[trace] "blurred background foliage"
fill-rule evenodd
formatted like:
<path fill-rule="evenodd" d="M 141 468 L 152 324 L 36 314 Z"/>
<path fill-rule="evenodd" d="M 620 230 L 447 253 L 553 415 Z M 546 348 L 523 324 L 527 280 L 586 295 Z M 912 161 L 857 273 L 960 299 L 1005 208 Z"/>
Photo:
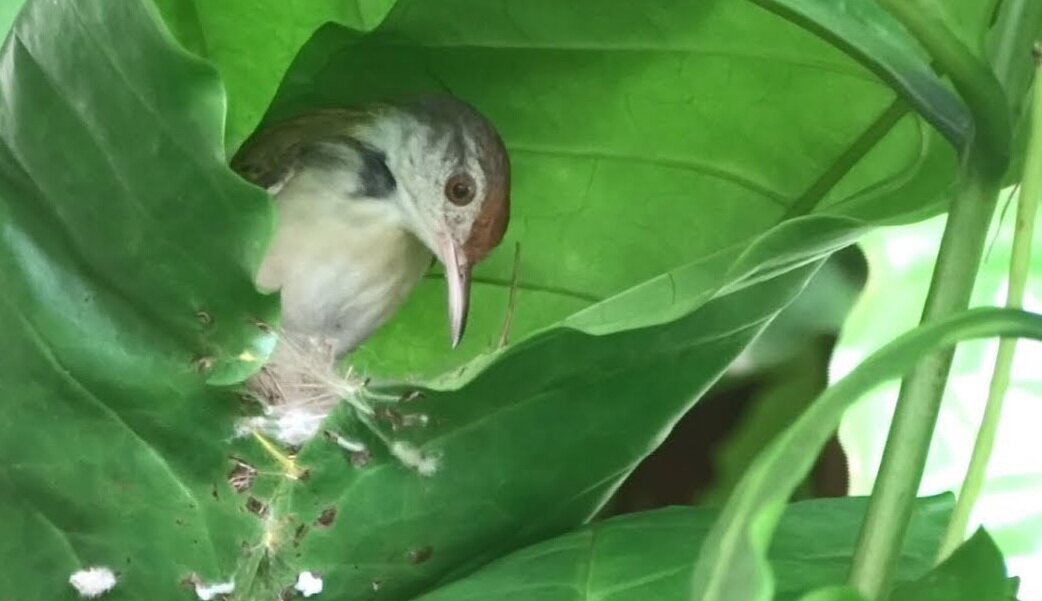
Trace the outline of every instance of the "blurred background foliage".
<path fill-rule="evenodd" d="M 865 236 L 858 244 L 835 255 L 754 345 L 748 348 L 699 404 L 682 419 L 669 438 L 633 474 L 609 507 L 611 512 L 625 512 L 684 502 L 721 503 L 753 457 L 830 383 L 835 382 L 876 349 L 917 324 L 946 217 L 940 216 L 913 225 L 883 227 Z M 1042 440 L 1037 431 L 1042 419 L 1042 343 L 1023 339 L 1018 343 L 1013 375 L 984 491 L 975 509 L 971 530 L 983 524 L 1001 547 L 1012 575 L 1021 577 L 1020 599 L 1042 599 Z M 919 495 L 959 491 L 986 401 L 998 340 L 966 342 L 959 348 Z M 899 382 L 889 382 L 858 402 L 847 414 L 836 439 L 825 450 L 814 473 L 797 494 L 797 498 L 870 494 L 885 441 Z M 981 272 L 974 291 L 973 306 L 1000 305 L 1004 302 L 1015 209 L 1015 187 L 1004 191 L 997 210 Z M 1042 256 L 1034 254 L 1025 309 L 1042 312 Z"/>

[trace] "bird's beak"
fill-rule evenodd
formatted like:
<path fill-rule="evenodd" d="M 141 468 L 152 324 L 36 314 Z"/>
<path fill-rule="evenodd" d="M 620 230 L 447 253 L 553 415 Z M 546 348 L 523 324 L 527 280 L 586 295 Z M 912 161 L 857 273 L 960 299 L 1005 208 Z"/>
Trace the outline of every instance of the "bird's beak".
<path fill-rule="evenodd" d="M 448 289 L 448 305 L 452 347 L 457 347 L 465 331 L 469 302 L 471 266 L 462 248 L 448 236 L 442 236 L 439 245 L 439 258 L 444 266 Z"/>

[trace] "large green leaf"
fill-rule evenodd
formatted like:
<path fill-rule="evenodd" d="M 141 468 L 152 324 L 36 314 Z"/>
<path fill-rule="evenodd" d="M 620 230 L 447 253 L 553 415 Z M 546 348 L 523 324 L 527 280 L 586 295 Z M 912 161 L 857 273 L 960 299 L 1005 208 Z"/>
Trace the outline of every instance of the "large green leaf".
<path fill-rule="evenodd" d="M 667 324 L 597 336 L 561 328 L 513 347 L 457 391 L 424 391 L 424 397 L 398 409 L 428 416 L 430 425 L 388 434 L 439 460 L 437 473 L 426 479 L 389 458 L 382 442 L 346 413 L 332 418 L 327 426 L 366 443 L 374 452 L 374 463 L 361 470 L 352 468 L 349 459 L 329 440 L 317 439 L 302 450 L 298 460 L 311 471 L 307 483 L 287 483 L 270 494 L 273 515 L 285 516 L 282 539 L 302 524 L 311 530 L 284 559 L 286 575 L 305 569 L 324 573 L 330 593 L 352 599 L 367 598 L 373 581 L 381 581 L 380 598 L 402 598 L 461 566 L 477 566 L 516 548 L 564 531 L 589 519 L 624 478 L 773 315 L 775 300 L 794 297 L 816 266 L 812 265 L 717 298 L 686 317 Z M 314 529 L 310 523 L 330 507 L 341 517 L 329 529 Z M 420 566 L 408 561 L 409 551 L 429 547 L 434 555 Z"/>
<path fill-rule="evenodd" d="M 778 12 L 820 33 L 848 52 L 887 81 L 956 145 L 961 148 L 966 142 L 970 119 L 968 111 L 958 96 L 945 87 L 933 69 L 925 52 L 899 22 L 875 1 L 836 2 L 829 0 L 756 0 L 765 7 Z M 969 21 L 979 28 L 987 24 L 986 15 L 977 15 L 978 19 Z M 962 7 L 972 5 L 972 1 L 951 4 Z"/>
<path fill-rule="evenodd" d="M 556 1 L 540 0 L 502 4 L 471 0 L 401 0 L 379 29 L 364 36 L 336 26 L 323 27 L 305 47 L 289 71 L 268 118 L 275 119 L 303 109 L 427 91 L 450 91 L 480 107 L 500 128 L 510 149 L 514 172 L 512 224 L 502 248 L 478 268 L 469 336 L 457 352 L 445 352 L 443 281 L 424 280 L 401 313 L 355 356 L 355 361 L 383 374 L 435 373 L 490 349 L 500 337 L 513 271 L 513 243 L 521 242 L 520 288 L 512 319 L 514 341 L 679 265 L 700 260 L 727 268 L 721 253 L 740 254 L 749 241 L 776 225 L 793 207 L 820 202 L 821 210 L 870 220 L 902 220 L 936 211 L 954 174 L 953 152 L 924 120 L 910 115 L 888 121 L 896 95 L 865 66 L 801 27 L 744 0 L 701 2 Z M 774 252 L 802 252 L 799 238 L 791 237 Z M 635 305 L 630 311 L 639 318 L 644 309 Z"/>
<path fill-rule="evenodd" d="M 395 0 L 221 0 L 216 2 L 207 0 L 155 0 L 171 30 L 188 49 L 207 59 L 219 69 L 228 94 L 229 111 L 226 143 L 229 148 L 235 149 L 257 124 L 271 99 L 285 70 L 301 46 L 318 27 L 329 21 L 340 23 L 360 30 L 370 29 L 380 23 Z"/>
<path fill-rule="evenodd" d="M 59 3 L 29 2 L 0 54 L 0 231 L 0 323 L 5 339 L 0 357 L 4 420 L 0 420 L 0 552 L 4 558 L 0 587 L 21 599 L 75 599 L 67 580 L 72 571 L 99 563 L 122 572 L 117 599 L 169 599 L 178 582 L 194 570 L 211 578 L 235 568 L 234 556 L 226 551 L 260 528 L 237 510 L 239 504 L 224 481 L 227 429 L 238 404 L 233 394 L 204 382 L 240 379 L 253 365 L 237 357 L 263 357 L 270 342 L 247 318 L 271 319 L 275 300 L 256 293 L 251 280 L 272 222 L 269 201 L 223 166 L 221 143 L 222 95 L 213 69 L 185 55 L 162 35 L 161 24 L 137 2 L 80 1 Z"/>
<path fill-rule="evenodd" d="M 681 601 L 689 598 L 690 566 L 718 511 L 712 509 L 675 507 L 614 518 L 521 550 L 493 563 L 474 574 L 420 598 L 424 601 L 459 601 L 484 598 L 491 592 L 507 600 L 556 601 L 599 599 L 606 601 Z M 791 601 L 810 589 L 844 581 L 866 503 L 862 497 L 799 502 L 788 507 L 780 522 L 768 559 L 780 578 L 775 601 Z M 900 579 L 914 579 L 922 575 L 930 566 L 951 505 L 950 496 L 919 500 L 900 560 Z"/>
<path fill-rule="evenodd" d="M 5 37 L 23 3 L 22 0 L 5 0 L 0 3 L 0 35 Z"/>

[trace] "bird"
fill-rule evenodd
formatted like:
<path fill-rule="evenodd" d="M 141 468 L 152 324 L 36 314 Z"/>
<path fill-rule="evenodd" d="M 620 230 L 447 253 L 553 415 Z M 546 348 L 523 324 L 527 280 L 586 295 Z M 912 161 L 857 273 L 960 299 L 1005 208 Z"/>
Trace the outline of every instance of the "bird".
<path fill-rule="evenodd" d="M 502 241 L 510 215 L 510 162 L 503 140 L 492 122 L 473 106 L 449 94 L 425 94 L 405 99 L 310 110 L 261 128 L 245 141 L 231 160 L 231 168 L 248 181 L 265 189 L 275 200 L 276 230 L 255 276 L 258 287 L 280 293 L 282 335 L 292 341 L 320 341 L 339 359 L 359 346 L 396 312 L 435 259 L 443 264 L 447 286 L 450 343 L 454 349 L 465 335 L 472 268 Z"/>

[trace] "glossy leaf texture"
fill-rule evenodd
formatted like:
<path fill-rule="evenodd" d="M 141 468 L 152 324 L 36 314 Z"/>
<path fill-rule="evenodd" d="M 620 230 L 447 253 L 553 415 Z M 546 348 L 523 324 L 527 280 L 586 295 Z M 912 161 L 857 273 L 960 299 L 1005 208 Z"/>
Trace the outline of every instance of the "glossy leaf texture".
<path fill-rule="evenodd" d="M 738 484 L 709 535 L 696 565 L 693 601 L 764 601 L 771 598 L 774 582 L 766 563 L 765 553 L 774 527 L 788 498 L 809 470 L 823 445 L 836 429 L 845 410 L 862 395 L 885 381 L 902 376 L 924 354 L 953 345 L 962 340 L 998 336 L 1042 339 L 1042 316 L 1021 311 L 1002 309 L 976 309 L 920 326 L 893 341 L 866 359 L 841 380 L 822 393 L 804 413 L 760 454 Z"/>
<path fill-rule="evenodd" d="M 327 22 L 335 22 L 360 30 L 371 29 L 379 23 L 394 4 L 394 0 L 258 0 L 154 0 L 170 28 L 184 46 L 210 62 L 219 70 L 228 95 L 229 110 L 226 143 L 228 148 L 235 149 L 257 124 L 271 99 L 285 70 L 301 46 L 316 29 Z"/>
<path fill-rule="evenodd" d="M 893 601 L 1009 601 L 1016 598 L 1016 585 L 1007 579 L 1003 557 L 995 543 L 984 530 L 979 530 L 946 560 L 915 581 L 897 585 L 890 597 Z"/>
<path fill-rule="evenodd" d="M 272 482 L 273 491 L 252 493 L 271 505 L 271 515 L 279 518 L 281 571 L 274 576 L 284 582 L 294 573 L 305 570 L 322 572 L 329 593 L 351 599 L 407 598 L 451 573 L 463 573 L 512 550 L 566 531 L 587 521 L 635 466 L 774 315 L 776 302 L 794 296 L 817 266 L 813 264 L 718 297 L 686 316 L 670 323 L 597 336 L 562 328 L 533 338 L 509 350 L 457 390 L 423 390 L 420 398 L 386 407 L 400 416 L 388 416 L 388 423 L 427 423 L 393 429 L 378 421 L 386 441 L 375 436 L 346 411 L 327 421 L 325 427 L 364 443 L 374 454 L 369 466 L 354 468 L 349 455 L 325 438 L 315 439 L 302 450 L 297 461 L 310 472 L 306 482 Z M 388 445 L 403 442 L 437 462 L 436 472 L 425 478 L 388 455 Z M 331 512 L 340 517 L 329 527 L 316 527 L 315 520 Z M 411 396 L 412 388 L 384 390 L 394 396 Z M 289 541 L 303 525 L 304 534 L 290 546 Z M 420 564 L 412 560 L 418 555 L 430 555 Z"/>
<path fill-rule="evenodd" d="M 224 479 L 230 421 L 239 403 L 229 390 L 206 383 L 241 379 L 266 352 L 271 342 L 249 319 L 272 319 L 276 300 L 256 293 L 251 280 L 272 223 L 269 201 L 224 167 L 221 147 L 222 93 L 214 70 L 172 46 L 159 21 L 138 2 L 81 1 L 61 3 L 29 1 L 0 53 L 0 306 L 0 322 L 5 338 L 0 358 L 4 420 L 0 420 L 0 552 L 4 557 L 0 587 L 24 600 L 77 598 L 67 580 L 74 570 L 101 564 L 120 573 L 119 588 L 109 599 L 170 599 L 179 581 L 194 571 L 209 579 L 234 569 L 234 556 L 223 551 L 259 528 L 241 514 Z"/>
<path fill-rule="evenodd" d="M 836 2 L 828 0 L 759 0 L 759 4 L 819 32 L 855 57 L 885 80 L 928 119 L 958 147 L 963 147 L 966 142 L 971 119 L 968 110 L 959 97 L 946 86 L 935 72 L 926 53 L 900 23 L 875 1 L 859 2 Z M 978 19 L 970 19 L 970 24 L 979 28 L 986 20 L 986 15 L 978 15 Z"/>
<path fill-rule="evenodd" d="M 689 598 L 690 566 L 704 537 L 718 514 L 713 509 L 673 507 L 614 518 L 521 550 L 487 566 L 474 574 L 421 597 L 419 601 L 467 601 L 484 598 L 492 591 L 499 597 L 513 601 L 573 601 L 577 599 L 601 599 L 605 601 L 683 601 Z M 808 590 L 843 582 L 848 570 L 859 522 L 867 502 L 862 497 L 798 502 L 786 508 L 768 556 L 772 567 L 780 577 L 775 601 L 845 600 L 849 597 L 803 597 Z M 919 500 L 901 558 L 901 580 L 915 580 L 929 569 L 951 505 L 951 497 L 945 496 Z"/>
<path fill-rule="evenodd" d="M 23 0 L 5 0 L 0 3 L 0 30 L 5 37 L 23 4 Z"/>
<path fill-rule="evenodd" d="M 442 372 L 494 347 L 506 319 L 515 241 L 521 243 L 519 289 L 510 320 L 514 342 L 678 266 L 697 261 L 712 262 L 727 252 L 738 254 L 754 239 L 772 230 L 798 205 L 873 222 L 912 219 L 938 210 L 956 169 L 952 149 L 921 117 L 892 113 L 896 96 L 868 67 L 798 25 L 746 1 L 722 0 L 701 3 L 543 0 L 511 2 L 400 0 L 378 30 L 362 35 L 337 26 L 325 26 L 304 48 L 288 72 L 268 118 L 277 119 L 304 109 L 446 90 L 476 105 L 498 125 L 510 151 L 513 169 L 512 223 L 502 247 L 477 268 L 469 334 L 460 351 L 445 353 L 444 282 L 435 277 L 423 281 L 402 312 L 353 360 L 382 375 L 421 375 Z M 804 251 L 798 237 L 774 248 L 779 255 Z"/>

